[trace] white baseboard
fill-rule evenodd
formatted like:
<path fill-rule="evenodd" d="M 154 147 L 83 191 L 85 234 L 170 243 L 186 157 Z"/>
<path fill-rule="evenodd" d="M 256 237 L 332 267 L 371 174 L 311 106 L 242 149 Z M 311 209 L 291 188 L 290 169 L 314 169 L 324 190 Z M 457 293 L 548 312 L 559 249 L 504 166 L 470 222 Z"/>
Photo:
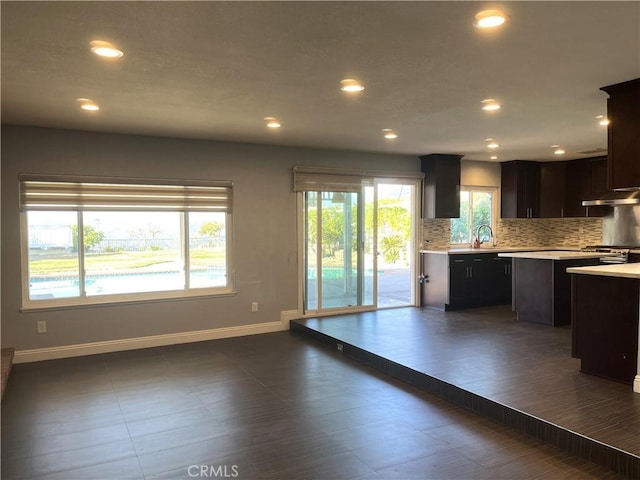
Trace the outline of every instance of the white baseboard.
<path fill-rule="evenodd" d="M 633 384 L 633 391 L 637 393 L 640 393 L 640 372 L 635 376 Z"/>
<path fill-rule="evenodd" d="M 214 329 L 168 334 L 80 344 L 25 350 L 15 351 L 13 363 L 16 364 L 97 354 L 162 346 L 243 336 L 289 330 L 288 322 L 277 321 L 251 325 L 246 325 L 234 327 L 226 327 Z"/>
<path fill-rule="evenodd" d="M 301 316 L 298 310 L 288 310 L 286 311 L 281 311 L 281 322 L 286 325 L 285 326 L 286 329 L 289 329 L 289 324 L 290 320 L 301 318 Z"/>

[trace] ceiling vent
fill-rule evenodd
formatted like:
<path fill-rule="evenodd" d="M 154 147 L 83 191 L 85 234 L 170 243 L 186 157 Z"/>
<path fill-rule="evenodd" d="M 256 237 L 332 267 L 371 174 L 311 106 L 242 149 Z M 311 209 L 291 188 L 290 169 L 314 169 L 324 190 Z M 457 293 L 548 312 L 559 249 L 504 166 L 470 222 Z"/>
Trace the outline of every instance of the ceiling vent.
<path fill-rule="evenodd" d="M 598 148 L 600 147 L 584 151 L 578 152 L 579 154 L 590 155 L 596 155 L 608 153 L 606 148 Z"/>

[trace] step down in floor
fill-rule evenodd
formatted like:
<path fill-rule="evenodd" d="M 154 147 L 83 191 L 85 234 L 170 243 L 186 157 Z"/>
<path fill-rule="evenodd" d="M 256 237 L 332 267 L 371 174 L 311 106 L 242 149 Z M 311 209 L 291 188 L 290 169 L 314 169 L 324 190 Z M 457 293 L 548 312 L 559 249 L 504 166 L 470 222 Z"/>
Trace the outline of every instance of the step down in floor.
<path fill-rule="evenodd" d="M 341 351 L 344 355 L 400 380 L 412 385 L 419 389 L 498 422 L 553 446 L 614 471 L 629 478 L 640 478 L 640 457 L 603 443 L 508 406 L 491 400 L 424 373 L 415 370 L 318 331 L 292 320 L 290 324 L 291 332 L 305 335 L 329 346 L 332 350 Z"/>

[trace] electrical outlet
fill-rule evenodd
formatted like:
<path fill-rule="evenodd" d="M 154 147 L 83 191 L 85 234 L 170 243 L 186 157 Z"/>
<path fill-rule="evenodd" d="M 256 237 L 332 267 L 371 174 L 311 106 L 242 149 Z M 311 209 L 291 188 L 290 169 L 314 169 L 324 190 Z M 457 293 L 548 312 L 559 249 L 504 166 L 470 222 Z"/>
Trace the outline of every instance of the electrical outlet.
<path fill-rule="evenodd" d="M 47 328 L 46 321 L 38 321 L 37 324 L 37 333 L 42 334 L 40 333 L 45 333 L 47 332 Z"/>
<path fill-rule="evenodd" d="M 258 302 L 252 302 L 251 307 L 251 311 L 253 312 L 257 312 L 258 310 Z"/>

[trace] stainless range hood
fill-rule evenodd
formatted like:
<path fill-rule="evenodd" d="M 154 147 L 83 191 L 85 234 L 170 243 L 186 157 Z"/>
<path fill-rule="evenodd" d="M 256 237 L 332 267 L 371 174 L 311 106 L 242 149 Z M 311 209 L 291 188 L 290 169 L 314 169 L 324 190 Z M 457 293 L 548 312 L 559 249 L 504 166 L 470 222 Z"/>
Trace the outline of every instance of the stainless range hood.
<path fill-rule="evenodd" d="M 640 190 L 627 190 L 623 191 L 611 191 L 604 194 L 598 199 L 583 200 L 582 204 L 584 206 L 613 206 L 636 205 L 640 205 Z"/>

